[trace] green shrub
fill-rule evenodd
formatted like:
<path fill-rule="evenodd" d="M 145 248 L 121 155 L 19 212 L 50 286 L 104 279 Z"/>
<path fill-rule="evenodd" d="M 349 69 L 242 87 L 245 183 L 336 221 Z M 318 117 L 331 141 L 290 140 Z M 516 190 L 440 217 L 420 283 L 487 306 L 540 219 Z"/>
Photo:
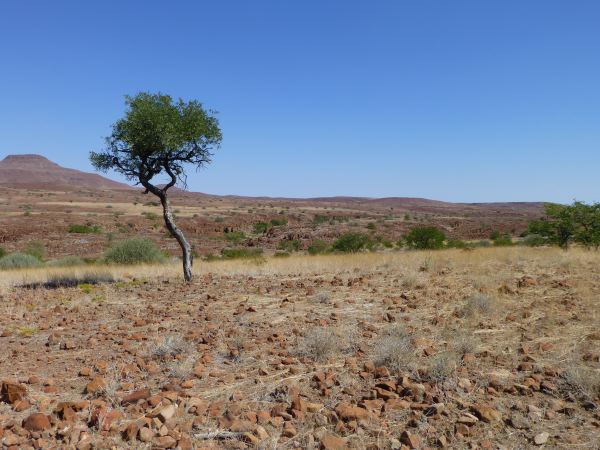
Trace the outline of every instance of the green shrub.
<path fill-rule="evenodd" d="M 288 222 L 289 221 L 285 218 L 280 218 L 282 219 L 272 219 L 269 223 L 273 226 L 282 226 L 287 224 Z"/>
<path fill-rule="evenodd" d="M 0 248 L 0 258 L 4 257 L 7 253 L 3 248 Z"/>
<path fill-rule="evenodd" d="M 268 227 L 268 224 L 265 222 L 258 222 L 253 225 L 253 229 L 254 233 L 259 234 L 263 234 L 267 231 Z"/>
<path fill-rule="evenodd" d="M 287 252 L 290 252 L 299 251 L 300 249 L 301 242 L 297 239 L 289 240 L 284 240 L 286 239 L 279 241 L 278 248 L 279 250 L 283 250 Z"/>
<path fill-rule="evenodd" d="M 29 254 L 21 253 L 17 252 L 3 256 L 0 260 L 0 270 L 19 269 L 25 268 L 38 267 L 42 265 L 41 261 L 37 258 Z"/>
<path fill-rule="evenodd" d="M 237 244 L 246 239 L 246 236 L 244 232 L 240 231 L 233 231 L 224 234 L 227 241 L 233 244 Z"/>
<path fill-rule="evenodd" d="M 45 255 L 45 244 L 40 241 L 34 241 L 29 243 L 23 253 L 30 255 L 36 258 L 41 261 Z"/>
<path fill-rule="evenodd" d="M 291 256 L 290 253 L 286 252 L 276 251 L 273 256 L 277 258 L 287 257 Z"/>
<path fill-rule="evenodd" d="M 222 258 L 226 259 L 249 258 L 257 258 L 263 255 L 263 248 L 225 248 L 221 250 L 221 254 Z"/>
<path fill-rule="evenodd" d="M 159 263 L 165 261 L 165 256 L 151 240 L 142 238 L 131 238 L 118 242 L 106 251 L 104 258 L 107 263 L 123 264 Z"/>
<path fill-rule="evenodd" d="M 530 233 L 532 234 L 527 234 L 520 242 L 520 244 L 525 246 L 534 247 L 546 245 L 548 241 L 545 237 L 535 233 Z"/>
<path fill-rule="evenodd" d="M 372 248 L 374 243 L 369 236 L 363 233 L 356 233 L 350 232 L 344 234 L 333 243 L 332 248 L 334 251 L 345 252 L 358 252 L 363 250 Z"/>
<path fill-rule="evenodd" d="M 97 225 L 91 225 L 73 224 L 75 225 L 70 225 L 68 232 L 71 233 L 89 234 L 92 233 L 99 233 L 103 230 Z"/>
<path fill-rule="evenodd" d="M 319 214 L 315 215 L 314 214 L 313 223 L 315 225 L 319 225 L 325 223 L 329 221 L 329 219 L 327 216 L 323 215 L 317 215 Z"/>
<path fill-rule="evenodd" d="M 442 231 L 435 227 L 416 227 L 409 232 L 405 239 L 408 246 L 414 249 L 439 249 L 443 247 L 446 236 Z"/>
<path fill-rule="evenodd" d="M 147 219 L 152 220 L 156 220 L 159 218 L 158 214 L 157 214 L 153 212 L 142 212 L 142 215 L 146 217 Z"/>
<path fill-rule="evenodd" d="M 373 222 L 369 222 L 366 227 L 367 229 L 372 230 L 376 230 L 376 224 Z"/>
<path fill-rule="evenodd" d="M 329 249 L 329 246 L 325 241 L 321 240 L 314 240 L 311 244 L 307 249 L 309 254 L 314 255 L 326 253 Z"/>
<path fill-rule="evenodd" d="M 494 246 L 508 246 L 513 245 L 512 237 L 508 234 L 498 234 L 492 241 Z"/>
<path fill-rule="evenodd" d="M 449 248 L 464 249 L 469 247 L 468 243 L 462 240 L 456 239 L 450 239 L 449 241 L 448 239 L 446 246 Z"/>
<path fill-rule="evenodd" d="M 47 263 L 48 266 L 59 267 L 75 266 L 82 265 L 86 265 L 85 261 L 81 258 L 74 256 L 68 256 L 66 257 L 49 261 Z"/>

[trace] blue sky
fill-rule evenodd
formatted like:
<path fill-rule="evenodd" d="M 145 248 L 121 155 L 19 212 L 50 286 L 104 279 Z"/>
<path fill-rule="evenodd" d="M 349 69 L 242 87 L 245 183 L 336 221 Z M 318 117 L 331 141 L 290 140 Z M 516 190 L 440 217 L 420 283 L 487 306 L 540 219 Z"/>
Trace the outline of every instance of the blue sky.
<path fill-rule="evenodd" d="M 123 96 L 147 89 L 201 102 L 218 111 L 225 139 L 211 166 L 189 176 L 190 189 L 209 193 L 306 197 L 331 195 L 410 196 L 456 201 L 600 200 L 600 183 L 597 176 L 600 157 L 600 2 L 594 0 L 466 1 L 353 1 L 349 0 L 257 1 L 34 1 L 5 0 L 0 5 L 0 158 L 12 153 L 40 153 L 65 166 L 89 170 L 88 151 L 101 148 L 112 123 L 124 113 Z"/>

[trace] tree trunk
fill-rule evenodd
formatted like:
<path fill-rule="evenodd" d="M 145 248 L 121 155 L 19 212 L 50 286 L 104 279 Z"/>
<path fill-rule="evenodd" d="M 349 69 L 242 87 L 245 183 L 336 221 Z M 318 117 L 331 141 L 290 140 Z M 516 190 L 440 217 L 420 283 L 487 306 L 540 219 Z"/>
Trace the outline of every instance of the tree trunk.
<path fill-rule="evenodd" d="M 160 198 L 163 209 L 163 214 L 166 226 L 170 233 L 177 241 L 182 249 L 184 278 L 186 282 L 190 282 L 193 277 L 192 269 L 193 261 L 192 250 L 182 231 L 177 227 L 173 219 L 170 204 L 166 192 L 159 196 Z"/>

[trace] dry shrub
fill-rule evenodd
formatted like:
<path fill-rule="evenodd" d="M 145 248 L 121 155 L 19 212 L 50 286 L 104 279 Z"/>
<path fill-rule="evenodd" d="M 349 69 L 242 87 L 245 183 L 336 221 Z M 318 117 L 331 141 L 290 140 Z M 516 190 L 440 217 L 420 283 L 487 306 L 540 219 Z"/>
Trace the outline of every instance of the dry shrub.
<path fill-rule="evenodd" d="M 375 342 L 374 353 L 374 361 L 377 366 L 383 366 L 395 371 L 402 370 L 411 371 L 415 369 L 415 365 L 416 359 L 413 345 L 410 336 L 401 325 L 396 324 L 387 328 Z"/>
<path fill-rule="evenodd" d="M 327 291 L 322 291 L 318 293 L 317 293 L 314 298 L 316 302 L 324 304 L 326 304 L 330 303 L 331 299 L 331 293 Z"/>
<path fill-rule="evenodd" d="M 456 372 L 459 358 L 457 354 L 453 352 L 443 352 L 437 354 L 430 358 L 427 374 L 429 380 L 440 383 L 452 377 Z"/>
<path fill-rule="evenodd" d="M 451 343 L 451 347 L 456 354 L 462 355 L 475 353 L 479 343 L 478 339 L 471 333 L 465 332 L 458 332 L 454 337 Z"/>
<path fill-rule="evenodd" d="M 299 354 L 309 357 L 318 361 L 324 361 L 339 353 L 342 349 L 343 345 L 342 340 L 331 328 L 314 328 L 304 337 L 299 346 Z"/>
<path fill-rule="evenodd" d="M 153 346 L 150 350 L 151 356 L 161 359 L 165 359 L 169 357 L 175 357 L 184 353 L 189 350 L 190 344 L 180 336 L 176 335 L 169 335 Z"/>
<path fill-rule="evenodd" d="M 461 312 L 461 316 L 466 317 L 474 317 L 479 315 L 483 315 L 488 316 L 495 312 L 497 304 L 495 299 L 484 294 L 475 294 L 467 299 L 466 303 L 464 307 Z"/>
<path fill-rule="evenodd" d="M 593 401 L 600 399 L 600 371 L 580 365 L 575 362 L 568 367 L 561 375 L 561 382 L 559 386 L 560 391 L 566 398 L 573 397 L 585 403 L 597 406 Z"/>

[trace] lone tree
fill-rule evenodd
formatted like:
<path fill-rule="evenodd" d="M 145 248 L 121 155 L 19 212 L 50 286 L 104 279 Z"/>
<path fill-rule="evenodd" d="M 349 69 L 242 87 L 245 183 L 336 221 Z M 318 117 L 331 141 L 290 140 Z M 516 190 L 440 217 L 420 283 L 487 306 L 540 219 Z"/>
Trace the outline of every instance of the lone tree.
<path fill-rule="evenodd" d="M 186 167 L 194 166 L 198 169 L 210 163 L 213 150 L 219 147 L 222 139 L 221 131 L 214 111 L 204 109 L 201 103 L 194 100 L 187 102 L 180 99 L 176 102 L 168 95 L 141 92 L 132 97 L 126 96 L 127 109 L 124 117 L 115 122 L 112 127 L 112 134 L 106 138 L 106 147 L 103 151 L 90 153 L 90 160 L 96 169 L 102 171 L 115 170 L 145 188 L 145 195 L 149 192 L 157 196 L 161 202 L 166 227 L 182 248 L 184 279 L 191 282 L 193 258 L 190 245 L 183 233 L 176 225 L 174 221 L 168 196 L 168 190 L 179 182 L 182 187 L 187 188 Z M 166 176 L 168 181 L 164 186 L 158 186 L 154 180 L 159 175 Z"/>

